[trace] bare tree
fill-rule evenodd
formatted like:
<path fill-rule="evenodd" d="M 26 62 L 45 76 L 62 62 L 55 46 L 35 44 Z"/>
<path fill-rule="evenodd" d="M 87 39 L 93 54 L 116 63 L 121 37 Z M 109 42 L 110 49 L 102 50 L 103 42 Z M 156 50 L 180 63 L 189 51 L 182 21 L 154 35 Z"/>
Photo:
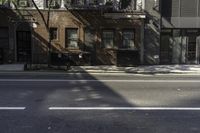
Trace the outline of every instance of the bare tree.
<path fill-rule="evenodd" d="M 36 3 L 35 0 L 29 0 L 33 3 L 32 4 L 39 14 L 42 19 L 43 22 L 46 30 L 48 34 L 48 66 L 50 66 L 51 62 L 51 43 L 52 39 L 51 41 L 50 28 L 50 17 L 51 7 L 52 9 L 51 5 L 54 0 L 48 0 L 47 5 L 48 3 L 47 7 L 48 7 L 47 13 L 47 17 L 44 13 L 44 12 L 41 11 L 41 10 Z M 16 10 L 17 8 L 18 10 L 18 5 L 17 7 L 19 0 L 0 0 L 0 4 L 4 5 L 5 6 L 10 6 L 10 8 L 12 4 Z"/>
<path fill-rule="evenodd" d="M 45 28 L 48 34 L 48 66 L 50 66 L 51 62 L 51 42 L 52 40 L 51 41 L 50 28 L 50 19 L 51 5 L 53 1 L 54 0 L 50 0 L 47 2 L 48 4 L 47 16 L 45 19 L 45 16 L 41 10 L 40 10 L 38 6 L 35 2 L 35 0 L 31 0 L 31 3 L 32 1 L 34 7 L 35 7 L 39 14 L 42 19 L 43 22 L 45 26 Z"/>

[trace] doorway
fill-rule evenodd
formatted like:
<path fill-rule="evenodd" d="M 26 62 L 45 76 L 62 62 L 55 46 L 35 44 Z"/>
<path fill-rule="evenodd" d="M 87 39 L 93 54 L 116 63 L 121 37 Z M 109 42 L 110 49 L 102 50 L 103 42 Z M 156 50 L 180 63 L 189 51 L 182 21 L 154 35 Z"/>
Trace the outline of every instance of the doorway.
<path fill-rule="evenodd" d="M 31 32 L 29 31 L 18 31 L 16 32 L 17 48 L 17 62 L 20 63 L 31 63 L 31 54 L 32 56 L 31 51 Z"/>

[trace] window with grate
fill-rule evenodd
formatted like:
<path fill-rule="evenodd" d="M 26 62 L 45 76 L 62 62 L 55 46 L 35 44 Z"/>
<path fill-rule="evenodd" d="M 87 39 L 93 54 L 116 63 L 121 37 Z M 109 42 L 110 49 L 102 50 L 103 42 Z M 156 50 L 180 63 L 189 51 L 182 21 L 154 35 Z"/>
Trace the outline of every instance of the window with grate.
<path fill-rule="evenodd" d="M 137 49 L 135 45 L 135 35 L 134 30 L 124 30 L 122 34 L 122 39 L 123 43 L 122 44 L 122 48 L 127 49 L 132 49 L 136 50 Z"/>
<path fill-rule="evenodd" d="M 105 48 L 114 48 L 114 31 L 112 30 L 103 30 L 102 37 L 102 46 Z"/>

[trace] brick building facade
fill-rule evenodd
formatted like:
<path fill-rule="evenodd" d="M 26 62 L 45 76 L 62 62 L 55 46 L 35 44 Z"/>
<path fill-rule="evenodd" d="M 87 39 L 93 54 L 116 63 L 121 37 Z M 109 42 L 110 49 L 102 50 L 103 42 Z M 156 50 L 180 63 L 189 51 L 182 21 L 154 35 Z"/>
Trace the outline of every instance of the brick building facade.
<path fill-rule="evenodd" d="M 39 13 L 30 2 L 31 1 L 21 0 L 16 4 L 20 7 L 16 8 L 13 4 L 3 3 L 0 9 L 0 47 L 3 57 L 2 59 L 3 63 L 21 63 L 44 64 L 48 63 L 49 50 L 51 54 L 51 63 L 54 64 L 65 61 L 60 58 L 69 57 L 73 64 L 74 65 L 108 65 L 129 66 L 143 64 L 144 60 L 144 18 L 145 20 L 144 4 L 145 4 L 143 0 L 128 0 L 126 4 L 118 0 L 108 1 L 102 0 L 101 2 L 87 1 L 80 0 L 74 1 L 54 1 L 50 13 L 50 30 L 51 46 L 48 45 L 48 39 L 49 37 L 43 21 Z M 35 1 L 44 17 L 44 18 L 48 18 L 48 7 L 47 9 L 48 2 Z M 19 3 L 21 1 L 27 1 L 24 3 Z"/>

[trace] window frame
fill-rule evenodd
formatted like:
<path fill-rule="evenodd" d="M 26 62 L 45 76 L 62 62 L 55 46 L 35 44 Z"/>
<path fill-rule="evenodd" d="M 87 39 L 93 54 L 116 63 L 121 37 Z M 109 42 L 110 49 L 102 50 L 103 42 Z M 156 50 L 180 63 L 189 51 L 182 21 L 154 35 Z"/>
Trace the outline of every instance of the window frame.
<path fill-rule="evenodd" d="M 77 28 L 65 28 L 65 48 L 70 49 L 80 49 L 79 46 L 79 29 Z M 77 47 L 72 47 L 69 45 L 69 41 L 74 39 L 69 39 L 68 36 L 69 31 L 68 33 L 69 30 L 76 30 L 77 38 L 73 40 L 77 42 Z"/>
<path fill-rule="evenodd" d="M 135 35 L 135 29 L 123 29 L 122 32 L 121 36 L 122 34 L 121 38 L 123 39 L 121 39 L 122 41 L 120 49 L 134 50 L 138 50 L 140 49 L 136 47 L 136 43 L 134 42 L 136 42 L 135 37 L 136 33 Z M 124 45 L 124 33 L 126 32 L 132 32 L 133 34 L 133 36 L 131 40 L 133 41 L 134 45 L 134 47 L 131 47 L 129 48 Z"/>
<path fill-rule="evenodd" d="M 101 38 L 101 47 L 105 49 L 115 49 L 116 48 L 115 43 L 115 29 L 102 29 Z M 111 48 L 110 46 L 110 48 L 105 46 L 104 41 L 105 40 L 104 36 L 104 32 L 112 32 L 113 35 L 112 40 L 113 44 Z M 107 38 L 106 37 L 106 39 L 107 39 Z"/>
<path fill-rule="evenodd" d="M 61 8 L 62 0 L 58 0 L 52 0 L 52 4 L 53 2 L 57 3 L 55 2 L 57 1 L 58 5 L 52 6 L 51 5 L 50 9 L 60 9 Z M 45 0 L 45 8 L 49 8 L 49 1 L 51 0 Z"/>
<path fill-rule="evenodd" d="M 21 8 L 34 8 L 34 7 L 31 1 L 29 0 L 17 0 L 17 6 Z M 27 6 L 20 6 L 19 2 L 20 4 L 20 1 L 26 1 L 27 2 Z"/>
<path fill-rule="evenodd" d="M 52 41 L 58 41 L 59 36 L 58 32 L 59 34 L 59 31 L 57 27 L 50 27 L 49 31 L 50 35 L 51 42 Z M 56 30 L 56 38 L 52 38 L 52 32 L 50 31 L 55 30 Z"/>

